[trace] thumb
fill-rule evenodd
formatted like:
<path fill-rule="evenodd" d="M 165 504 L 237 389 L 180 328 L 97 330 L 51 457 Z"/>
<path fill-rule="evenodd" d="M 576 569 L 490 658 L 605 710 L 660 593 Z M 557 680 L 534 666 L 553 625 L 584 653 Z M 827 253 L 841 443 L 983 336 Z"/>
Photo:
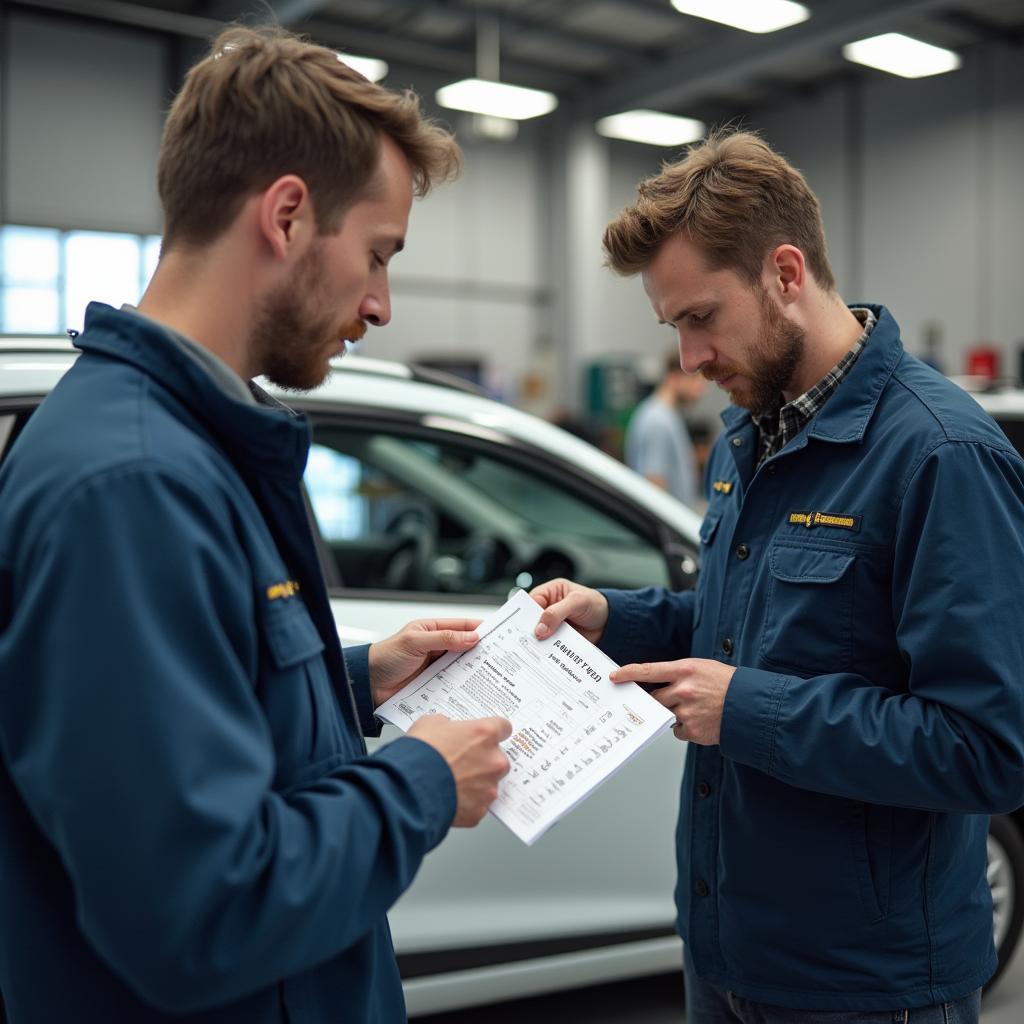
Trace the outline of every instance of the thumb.
<path fill-rule="evenodd" d="M 494 729 L 497 741 L 500 743 L 506 740 L 511 736 L 513 729 L 511 721 L 506 718 L 499 716 L 494 716 L 484 720 Z"/>

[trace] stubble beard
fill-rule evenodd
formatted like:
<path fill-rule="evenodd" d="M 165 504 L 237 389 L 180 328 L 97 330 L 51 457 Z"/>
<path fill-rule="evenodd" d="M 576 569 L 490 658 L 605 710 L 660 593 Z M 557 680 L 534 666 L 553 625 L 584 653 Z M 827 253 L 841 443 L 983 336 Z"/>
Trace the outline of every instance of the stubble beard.
<path fill-rule="evenodd" d="M 300 260 L 290 280 L 268 295 L 257 314 L 250 341 L 250 350 L 254 355 L 254 365 L 275 385 L 288 391 L 309 391 L 321 385 L 330 374 L 330 357 L 340 354 L 338 346 L 341 339 L 358 340 L 365 332 L 365 325 L 360 319 L 338 328 L 336 318 L 329 314 L 317 314 L 316 309 L 330 306 L 322 249 L 314 245 Z"/>
<path fill-rule="evenodd" d="M 734 404 L 747 409 L 755 416 L 765 415 L 779 406 L 784 392 L 788 389 L 804 356 L 805 342 L 805 331 L 784 317 L 763 290 L 760 297 L 762 314 L 759 338 L 748 350 L 746 367 L 715 365 L 704 369 L 703 374 L 711 380 L 720 379 L 733 373 L 740 373 L 749 382 L 749 386 L 732 389 L 729 400 Z"/>

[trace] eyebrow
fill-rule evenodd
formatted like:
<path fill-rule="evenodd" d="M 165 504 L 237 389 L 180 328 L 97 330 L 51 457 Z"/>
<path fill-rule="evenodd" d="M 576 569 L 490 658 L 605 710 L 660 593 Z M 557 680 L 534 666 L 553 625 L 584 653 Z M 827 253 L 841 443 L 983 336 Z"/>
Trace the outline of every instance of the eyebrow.
<path fill-rule="evenodd" d="M 695 310 L 700 304 L 697 306 L 689 307 L 679 311 L 671 319 L 665 320 L 658 320 L 658 324 L 671 326 L 683 319 Z"/>
<path fill-rule="evenodd" d="M 392 250 L 392 255 L 399 253 L 403 250 L 405 246 L 405 242 L 404 238 L 398 238 L 394 243 Z"/>

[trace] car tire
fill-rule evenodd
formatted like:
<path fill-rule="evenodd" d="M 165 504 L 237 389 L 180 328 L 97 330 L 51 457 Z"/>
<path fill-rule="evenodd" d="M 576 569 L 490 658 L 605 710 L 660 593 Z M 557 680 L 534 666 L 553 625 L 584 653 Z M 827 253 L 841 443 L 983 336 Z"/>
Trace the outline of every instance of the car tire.
<path fill-rule="evenodd" d="M 998 957 L 998 968 L 985 987 L 985 992 L 991 990 L 1010 962 L 1017 947 L 1024 922 L 1024 841 L 1017 826 L 1010 817 L 1001 815 L 991 819 L 988 837 L 988 856 L 987 875 L 993 898 L 994 932 Z"/>

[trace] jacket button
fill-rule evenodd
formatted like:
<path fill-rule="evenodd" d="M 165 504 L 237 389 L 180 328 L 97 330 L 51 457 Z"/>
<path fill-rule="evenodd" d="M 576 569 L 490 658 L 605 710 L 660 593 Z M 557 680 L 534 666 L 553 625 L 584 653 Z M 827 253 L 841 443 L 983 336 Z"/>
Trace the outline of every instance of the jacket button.
<path fill-rule="evenodd" d="M 743 443 L 743 437 L 734 437 L 731 441 L 732 446 L 736 448 L 742 447 Z"/>
<path fill-rule="evenodd" d="M 766 467 L 766 473 L 769 475 L 774 476 L 776 472 L 777 468 L 776 464 L 772 463 Z"/>
<path fill-rule="evenodd" d="M 696 883 L 696 891 L 699 896 L 704 897 L 708 896 L 710 891 L 708 884 L 702 879 Z"/>
<path fill-rule="evenodd" d="M 697 784 L 697 793 L 700 798 L 706 798 L 710 795 L 711 789 L 710 785 L 703 781 Z"/>
<path fill-rule="evenodd" d="M 729 655 L 733 654 L 734 645 L 731 638 L 725 638 L 722 642 L 722 650 L 724 654 Z"/>
<path fill-rule="evenodd" d="M 740 560 L 744 560 L 749 556 L 750 552 L 749 546 L 742 542 L 736 549 L 735 553 L 737 558 Z"/>

